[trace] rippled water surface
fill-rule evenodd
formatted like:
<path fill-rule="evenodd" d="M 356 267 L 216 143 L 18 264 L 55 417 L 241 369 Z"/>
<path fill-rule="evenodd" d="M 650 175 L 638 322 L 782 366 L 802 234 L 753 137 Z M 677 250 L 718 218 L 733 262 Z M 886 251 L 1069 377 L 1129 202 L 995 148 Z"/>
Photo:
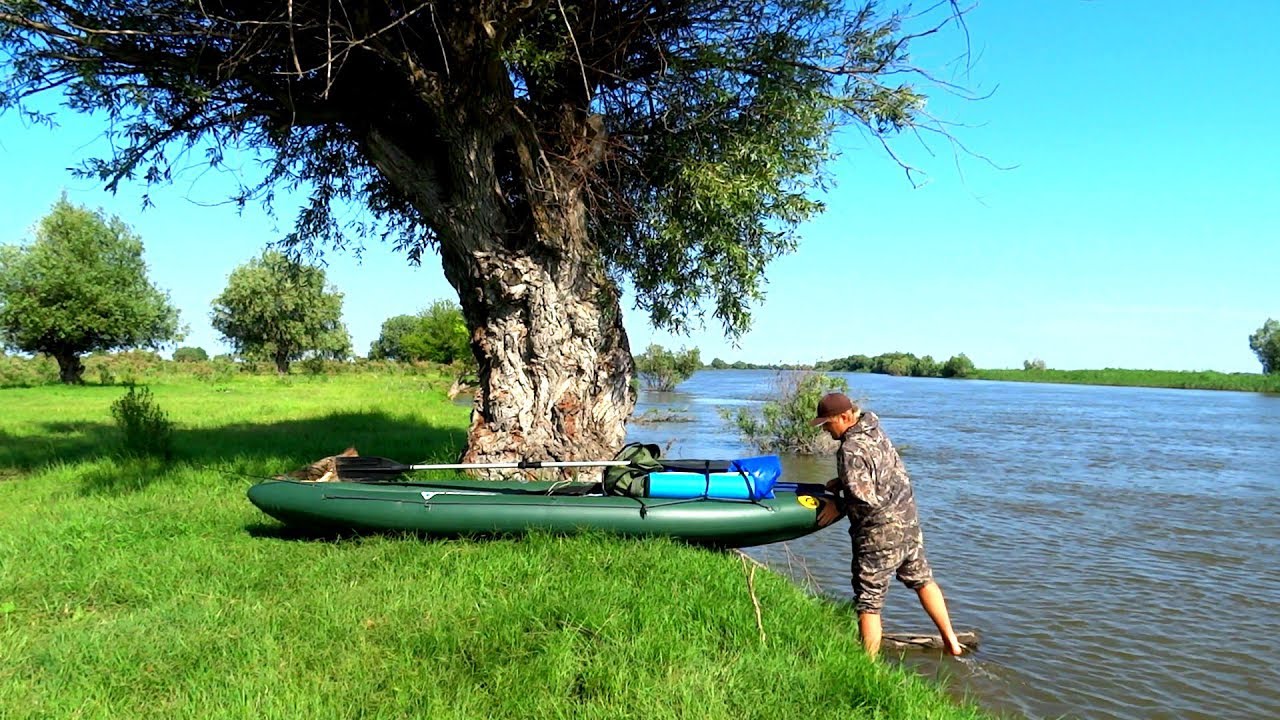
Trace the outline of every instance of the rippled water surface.
<path fill-rule="evenodd" d="M 1280 708 L 1280 397 L 1243 393 L 899 378 L 851 373 L 850 394 L 878 413 L 914 479 L 929 555 L 958 629 L 977 629 L 984 640 L 979 652 L 961 661 L 908 652 L 901 660 L 1000 714 L 1041 718 L 1278 718 Z M 669 456 L 727 458 L 751 454 L 719 409 L 757 405 L 771 395 L 776 375 L 768 371 L 703 371 L 671 393 L 642 393 L 638 414 L 655 407 L 690 420 L 633 426 L 629 439 L 661 443 Z M 850 597 L 848 537 L 843 524 L 797 541 L 753 549 L 753 555 L 832 596 Z M 895 584 L 885 607 L 885 629 L 928 630 L 931 626 L 910 590 Z M 829 457 L 784 459 L 790 479 L 821 482 L 835 474 Z"/>

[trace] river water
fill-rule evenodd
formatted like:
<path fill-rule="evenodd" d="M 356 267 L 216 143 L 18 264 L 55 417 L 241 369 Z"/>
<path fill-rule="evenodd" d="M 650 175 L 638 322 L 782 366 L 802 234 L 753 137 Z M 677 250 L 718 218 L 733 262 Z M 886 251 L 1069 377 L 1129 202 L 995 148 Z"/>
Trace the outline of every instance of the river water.
<path fill-rule="evenodd" d="M 851 396 L 876 412 L 912 474 L 929 556 L 957 629 L 981 632 L 980 651 L 958 661 L 925 652 L 906 652 L 897 659 L 1000 715 L 1039 718 L 1280 718 L 1280 397 L 1246 393 L 908 378 L 847 373 Z M 757 454 L 720 415 L 721 408 L 757 407 L 775 392 L 776 372 L 723 370 L 699 372 L 670 393 L 642 392 L 636 414 L 658 409 L 676 420 L 632 426 L 628 439 L 662 444 L 665 457 L 728 458 Z M 820 593 L 850 599 L 848 524 L 842 523 L 804 539 L 749 550 L 751 554 Z M 913 593 L 895 582 L 887 597 L 885 630 L 932 630 Z M 834 475 L 833 457 L 783 457 L 788 480 L 824 481 Z"/>

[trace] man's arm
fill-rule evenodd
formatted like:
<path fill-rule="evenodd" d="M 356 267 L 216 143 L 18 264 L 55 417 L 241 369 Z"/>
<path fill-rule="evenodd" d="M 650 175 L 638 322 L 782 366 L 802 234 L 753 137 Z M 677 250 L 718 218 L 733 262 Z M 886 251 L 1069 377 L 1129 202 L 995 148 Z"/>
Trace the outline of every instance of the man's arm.
<path fill-rule="evenodd" d="M 880 506 L 880 500 L 877 493 L 876 470 L 875 464 L 861 451 L 853 451 L 845 454 L 840 467 L 840 476 L 836 479 L 841 480 L 846 491 L 855 499 L 868 506 L 874 508 Z"/>

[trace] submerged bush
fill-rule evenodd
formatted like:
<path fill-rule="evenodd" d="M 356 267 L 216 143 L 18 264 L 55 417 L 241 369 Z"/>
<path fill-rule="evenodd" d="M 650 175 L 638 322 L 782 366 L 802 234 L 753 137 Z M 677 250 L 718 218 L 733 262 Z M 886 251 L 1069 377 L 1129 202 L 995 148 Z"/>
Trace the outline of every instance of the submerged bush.
<path fill-rule="evenodd" d="M 137 386 L 130 384 L 127 392 L 112 404 L 111 413 L 122 434 L 122 448 L 127 455 L 159 457 L 168 460 L 172 455 L 173 425 L 164 411 L 159 407 L 147 386 Z"/>
<path fill-rule="evenodd" d="M 820 428 L 811 426 L 818 400 L 828 392 L 848 392 L 848 383 L 842 378 L 815 371 L 783 371 L 776 375 L 770 398 L 765 402 L 758 415 L 745 408 L 721 411 L 722 416 L 734 423 L 744 438 L 764 452 L 775 453 L 817 454 L 831 451 L 834 441 Z"/>
<path fill-rule="evenodd" d="M 642 380 L 647 388 L 658 391 L 671 391 L 701 367 L 700 353 L 697 348 L 672 351 L 656 344 L 650 344 L 643 354 L 634 357 L 637 376 Z"/>

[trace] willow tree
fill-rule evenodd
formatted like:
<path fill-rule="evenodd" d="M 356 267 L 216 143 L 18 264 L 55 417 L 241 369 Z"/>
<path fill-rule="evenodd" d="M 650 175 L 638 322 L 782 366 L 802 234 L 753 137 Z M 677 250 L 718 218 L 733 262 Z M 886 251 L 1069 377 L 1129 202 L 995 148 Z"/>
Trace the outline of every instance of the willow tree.
<path fill-rule="evenodd" d="M 39 222 L 32 242 L 23 246 L 0 245 L 0 343 L 22 352 L 46 354 L 57 361 L 62 383 L 83 384 L 84 365 L 80 356 L 90 352 L 157 347 L 184 338 L 178 311 L 171 305 L 168 294 L 154 285 L 147 276 L 142 239 L 119 218 L 72 204 L 63 196 Z"/>
<path fill-rule="evenodd" d="M 164 183 L 197 152 L 219 167 L 227 150 L 238 147 L 263 160 L 260 174 L 243 180 L 237 202 L 270 201 L 281 186 L 310 193 L 285 244 L 300 252 L 343 247 L 372 236 L 393 242 L 413 262 L 437 252 L 467 320 L 481 380 L 465 460 L 592 457 L 618 447 L 634 401 L 628 388 L 633 365 L 620 314 L 619 286 L 628 281 L 656 327 L 681 331 L 709 310 L 731 338 L 746 330 L 770 260 L 795 248 L 797 224 L 818 212 L 833 129 L 851 122 L 881 140 L 903 129 L 929 125 L 907 52 L 909 42 L 958 18 L 952 3 L 935 4 L 936 22 L 914 17 L 908 34 L 900 14 L 834 0 L 475 0 L 470 2 L 321 0 L 0 0 L 1 105 L 18 106 L 38 92 L 62 92 L 71 108 L 109 118 L 115 154 L 87 161 L 82 169 L 112 188 L 125 179 Z M 368 208 L 363 221 L 346 224 L 333 209 L 353 201 Z"/>

